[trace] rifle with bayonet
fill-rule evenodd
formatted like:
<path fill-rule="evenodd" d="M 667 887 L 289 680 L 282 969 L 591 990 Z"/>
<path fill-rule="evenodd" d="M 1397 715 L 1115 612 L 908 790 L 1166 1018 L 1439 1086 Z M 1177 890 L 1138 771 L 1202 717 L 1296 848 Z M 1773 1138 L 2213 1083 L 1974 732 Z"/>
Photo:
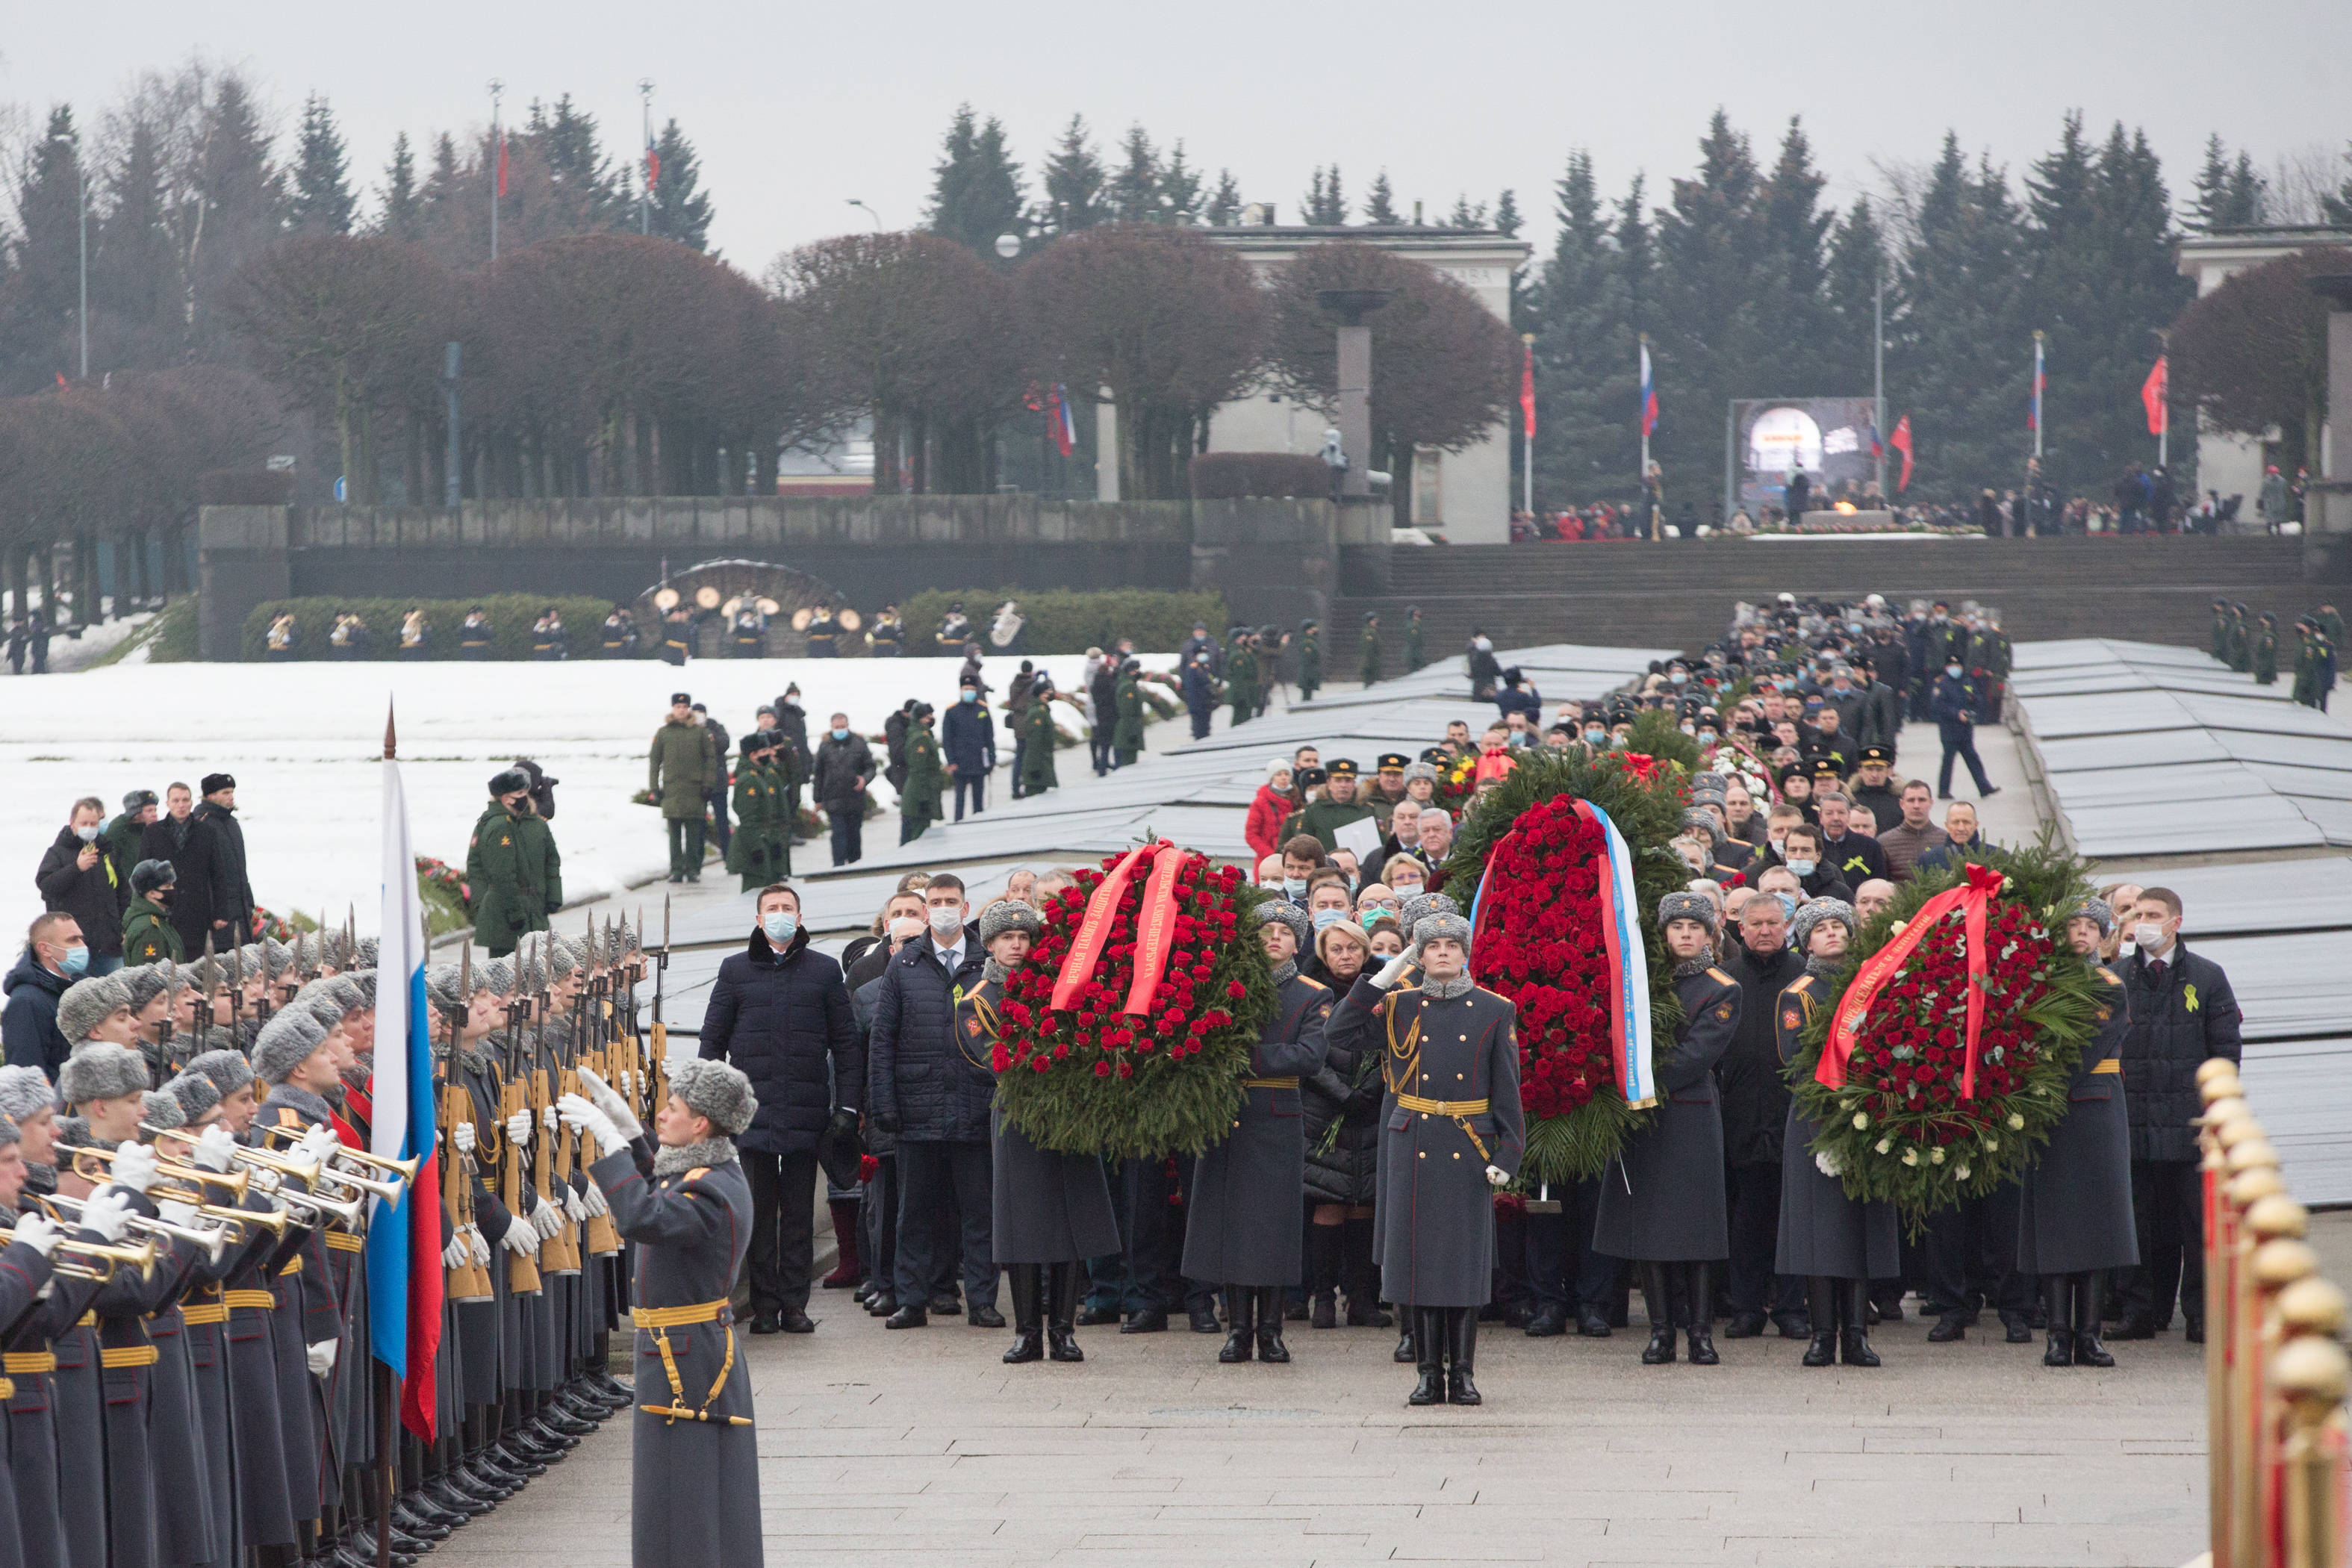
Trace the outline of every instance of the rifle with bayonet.
<path fill-rule="evenodd" d="M 477 1302 L 494 1299 L 494 1285 L 486 1267 L 480 1262 L 471 1245 L 480 1235 L 473 1194 L 478 1168 L 471 1153 L 458 1149 L 454 1131 L 459 1121 L 472 1121 L 474 1109 L 469 1089 L 459 1079 L 460 1052 L 469 1011 L 470 943 L 461 961 L 460 996 L 456 1009 L 439 1009 L 450 1037 L 438 1098 L 438 1132 L 442 1163 L 442 1202 L 455 1238 L 462 1244 L 462 1261 L 445 1269 L 445 1292 L 449 1301 Z"/>
<path fill-rule="evenodd" d="M 500 1060 L 499 1135 L 505 1139 L 499 1195 L 517 1224 L 529 1225 L 535 1204 L 525 1201 L 530 1195 L 523 1170 L 521 1148 L 507 1131 L 507 1125 L 518 1113 L 530 1110 L 519 1044 L 520 1026 L 527 1021 L 530 1004 L 520 975 L 520 952 L 518 949 L 514 986 L 507 1005 Z M 509 1251 L 509 1281 L 511 1291 L 518 1294 L 536 1293 L 541 1288 L 539 1269 L 533 1256 Z"/>
<path fill-rule="evenodd" d="M 549 1124 L 555 1123 L 551 1075 L 541 1034 L 552 1018 L 552 932 L 539 934 L 537 962 L 526 972 L 532 982 L 534 1016 L 543 1021 L 529 1038 L 530 1105 L 534 1120 L 533 1183 L 541 1198 L 554 1206 L 561 1221 L 554 1234 L 544 1240 L 542 1247 L 543 1273 L 578 1273 L 580 1267 L 573 1225 L 561 1204 L 568 1186 L 559 1184 L 554 1149 L 560 1139 Z"/>

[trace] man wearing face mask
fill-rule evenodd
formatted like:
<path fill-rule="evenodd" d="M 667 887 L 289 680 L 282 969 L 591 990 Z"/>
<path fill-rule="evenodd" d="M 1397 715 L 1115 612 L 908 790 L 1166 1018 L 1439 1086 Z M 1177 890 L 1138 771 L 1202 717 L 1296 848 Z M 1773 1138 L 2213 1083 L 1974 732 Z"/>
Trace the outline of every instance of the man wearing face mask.
<path fill-rule="evenodd" d="M 2111 1337 L 2143 1340 L 2169 1327 L 2177 1299 L 2190 1342 L 2202 1342 L 2204 1331 L 2201 1198 L 2193 1120 L 2202 1110 L 2194 1072 L 2207 1058 L 2240 1058 L 2242 1015 L 2226 974 L 2215 962 L 2187 950 L 2179 936 L 2184 908 L 2177 893 L 2161 886 L 2143 889 L 2126 925 L 2136 950 L 2119 966 L 2131 1018 L 2121 1047 L 2122 1074 L 2129 1115 L 2133 1211 L 2141 1265 L 2125 1275 L 2118 1288 L 2123 1320 Z"/>
<path fill-rule="evenodd" d="M 30 925 L 26 949 L 0 985 L 7 999 L 0 1016 L 0 1042 L 8 1066 L 38 1068 L 53 1081 L 71 1049 L 58 1023 L 58 1004 L 66 990 L 87 973 L 89 954 L 78 921 L 69 912 L 51 911 L 38 917 Z"/>
<path fill-rule="evenodd" d="M 1979 699 L 1976 686 L 1967 678 L 1961 652 L 1948 654 L 1935 682 L 1929 706 L 1937 724 L 1943 751 L 1937 790 L 1940 798 L 1950 799 L 1953 763 L 1963 758 L 1980 798 L 1999 793 L 1990 781 L 1974 745 L 1973 732 Z"/>
<path fill-rule="evenodd" d="M 851 731 L 846 713 L 831 714 L 830 727 L 817 746 L 812 776 L 812 792 L 816 805 L 826 814 L 831 837 L 832 866 L 854 864 L 862 858 L 862 823 L 869 783 L 877 767 L 867 742 Z"/>
<path fill-rule="evenodd" d="M 754 1206 L 749 1257 L 752 1333 L 811 1332 L 815 1326 L 807 1314 L 813 1257 L 813 1208 L 821 1135 L 840 1139 L 855 1134 L 866 1082 L 866 1063 L 840 965 L 810 946 L 795 889 L 775 882 L 760 890 L 748 950 L 724 959 L 710 994 L 699 1037 L 698 1056 L 730 1062 L 748 1078 L 759 1104 L 751 1127 L 736 1139 Z"/>
<path fill-rule="evenodd" d="M 130 896 L 104 844 L 100 841 L 104 815 L 103 803 L 95 796 L 76 801 L 68 822 L 45 853 L 35 878 L 47 910 L 73 914 L 90 950 L 89 973 L 101 975 L 121 967 L 121 924 Z"/>

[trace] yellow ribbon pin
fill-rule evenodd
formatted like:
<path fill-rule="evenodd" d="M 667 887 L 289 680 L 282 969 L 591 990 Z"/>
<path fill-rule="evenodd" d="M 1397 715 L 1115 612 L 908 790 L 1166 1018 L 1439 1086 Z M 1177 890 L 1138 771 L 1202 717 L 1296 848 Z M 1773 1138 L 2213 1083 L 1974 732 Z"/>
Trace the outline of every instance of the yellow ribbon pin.
<path fill-rule="evenodd" d="M 2199 1001 L 2194 983 L 2184 985 L 2184 994 L 2188 1010 L 2191 1012 L 2197 1011 L 2199 1007 Z"/>

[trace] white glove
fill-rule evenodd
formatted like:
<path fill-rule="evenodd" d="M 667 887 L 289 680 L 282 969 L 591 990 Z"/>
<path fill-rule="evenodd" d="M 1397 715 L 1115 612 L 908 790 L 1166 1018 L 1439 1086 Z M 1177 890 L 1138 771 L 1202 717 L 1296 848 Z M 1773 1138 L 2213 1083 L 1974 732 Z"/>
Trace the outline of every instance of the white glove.
<path fill-rule="evenodd" d="M 478 1264 L 487 1266 L 494 1257 L 494 1251 L 486 1236 L 477 1224 L 466 1227 L 466 1238 L 467 1244 Z"/>
<path fill-rule="evenodd" d="M 525 1145 L 530 1142 L 536 1120 L 527 1108 L 514 1112 L 507 1121 L 506 1126 L 509 1142 L 519 1147 Z"/>
<path fill-rule="evenodd" d="M 583 1223 L 590 1217 L 580 1193 L 567 1184 L 563 1190 L 562 1204 L 564 1212 L 573 1223 Z"/>
<path fill-rule="evenodd" d="M 131 1210 L 129 1194 L 110 1186 L 98 1191 L 83 1205 L 79 1223 L 82 1227 L 95 1232 L 108 1244 L 119 1242 L 127 1231 Z"/>
<path fill-rule="evenodd" d="M 1507 1184 L 1511 1179 L 1508 1173 L 1498 1167 L 1490 1163 L 1486 1168 L 1486 1176 L 1491 1184 L 1498 1187 Z"/>
<path fill-rule="evenodd" d="M 642 1135 L 643 1128 L 628 1103 L 591 1068 L 583 1067 L 578 1070 L 580 1081 L 590 1101 L 609 1119 L 625 1141 Z M 620 1075 L 625 1090 L 630 1080 L 630 1075 L 625 1071 Z"/>
<path fill-rule="evenodd" d="M 204 1169 L 216 1173 L 225 1173 L 230 1168 L 237 1143 L 234 1135 L 226 1125 L 216 1123 L 205 1128 L 196 1141 L 192 1157 L 194 1164 Z"/>
<path fill-rule="evenodd" d="M 622 1094 L 625 1095 L 631 1091 L 632 1077 L 629 1070 L 622 1069 L 618 1076 L 618 1086 Z M 589 1074 L 583 1073 L 583 1081 Z"/>
<path fill-rule="evenodd" d="M 472 1252 L 463 1227 L 454 1233 L 451 1240 L 443 1252 L 442 1257 L 445 1268 L 452 1269 L 463 1268 Z"/>
<path fill-rule="evenodd" d="M 576 1094 L 566 1094 L 557 1103 L 563 1121 L 576 1131 L 587 1131 L 595 1138 L 602 1154 L 609 1156 L 628 1148 L 628 1139 L 604 1110 Z"/>
<path fill-rule="evenodd" d="M 582 1197 L 583 1206 L 591 1216 L 600 1216 L 609 1214 L 609 1205 L 599 1186 L 592 1180 Z"/>
<path fill-rule="evenodd" d="M 462 1154 L 471 1154 L 476 1147 L 476 1134 L 474 1125 L 471 1121 L 460 1121 L 454 1124 L 451 1137 L 454 1147 Z"/>
<path fill-rule="evenodd" d="M 541 1239 L 535 1228 L 527 1221 L 519 1219 L 509 1226 L 501 1239 L 501 1244 L 510 1251 L 521 1257 L 532 1258 L 538 1250 Z"/>
<path fill-rule="evenodd" d="M 1416 945 L 1391 958 L 1379 973 L 1372 977 L 1372 983 L 1378 989 L 1388 990 L 1397 984 L 1407 969 L 1417 962 L 1418 950 Z"/>
<path fill-rule="evenodd" d="M 530 1222 L 542 1240 L 553 1238 L 562 1228 L 563 1221 L 561 1212 L 551 1204 L 541 1198 L 533 1212 Z"/>
<path fill-rule="evenodd" d="M 338 1341 L 331 1340 L 310 1345 L 307 1350 L 306 1356 L 310 1372 L 315 1376 L 326 1377 L 334 1368 L 340 1346 Z"/>
<path fill-rule="evenodd" d="M 157 1158 L 151 1146 L 126 1142 L 117 1148 L 110 1178 L 113 1185 L 143 1194 L 157 1180 Z"/>
<path fill-rule="evenodd" d="M 166 1199 L 158 1202 L 159 1215 L 163 1222 L 194 1229 L 200 1222 L 194 1205 L 181 1201 Z"/>
<path fill-rule="evenodd" d="M 19 1216 L 15 1225 L 12 1237 L 15 1241 L 31 1247 L 46 1258 L 50 1256 L 63 1234 L 57 1224 L 43 1215 L 28 1213 Z"/>
<path fill-rule="evenodd" d="M 295 1152 L 299 1157 L 324 1164 L 331 1154 L 342 1147 L 341 1141 L 331 1125 L 321 1122 L 310 1128 L 295 1146 Z"/>
<path fill-rule="evenodd" d="M 551 1135 L 557 1132 L 559 1126 L 559 1117 L 551 1103 L 544 1111 L 542 1120 L 546 1131 Z"/>

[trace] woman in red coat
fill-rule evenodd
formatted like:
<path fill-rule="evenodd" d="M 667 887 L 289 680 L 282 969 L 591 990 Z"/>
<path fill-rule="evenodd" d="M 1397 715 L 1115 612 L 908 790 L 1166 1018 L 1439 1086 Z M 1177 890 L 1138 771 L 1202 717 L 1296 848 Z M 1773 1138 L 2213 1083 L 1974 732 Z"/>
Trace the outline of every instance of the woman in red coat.
<path fill-rule="evenodd" d="M 1280 828 L 1298 805 L 1291 792 L 1292 772 L 1289 763 L 1278 760 L 1268 764 L 1269 782 L 1261 785 L 1248 810 L 1244 829 L 1245 840 L 1258 860 L 1280 851 Z"/>

